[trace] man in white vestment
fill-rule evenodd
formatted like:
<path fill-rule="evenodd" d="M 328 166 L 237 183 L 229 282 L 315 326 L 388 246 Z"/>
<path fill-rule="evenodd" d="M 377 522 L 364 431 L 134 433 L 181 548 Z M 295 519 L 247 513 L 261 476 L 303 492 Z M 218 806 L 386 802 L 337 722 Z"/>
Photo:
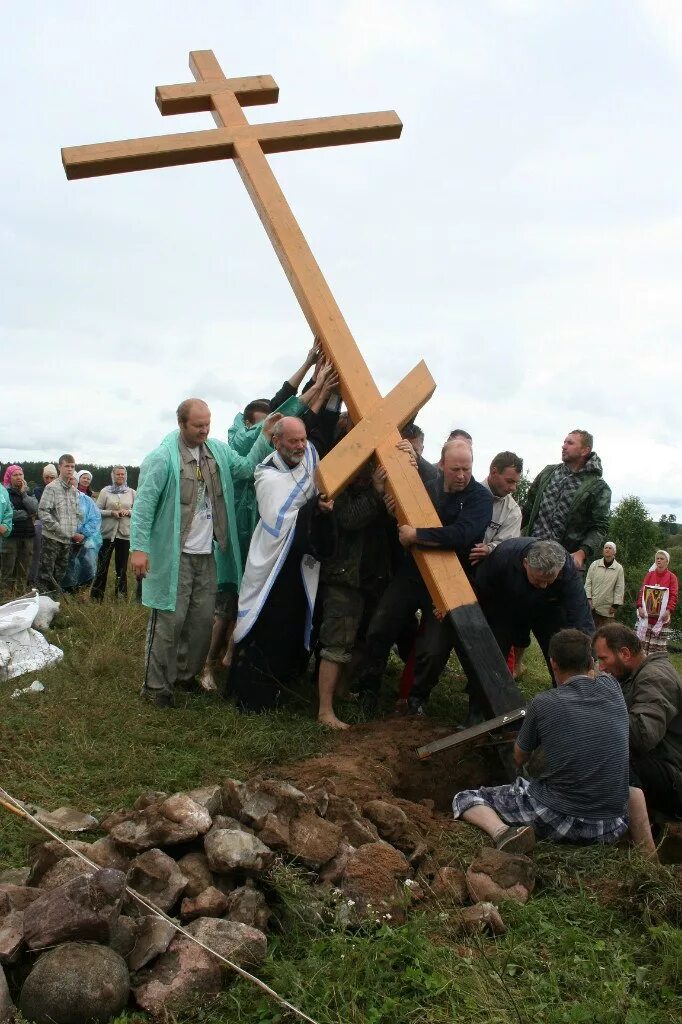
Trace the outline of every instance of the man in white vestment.
<path fill-rule="evenodd" d="M 272 440 L 275 451 L 256 468 L 254 479 L 260 519 L 252 538 L 240 590 L 234 652 L 229 691 L 241 710 L 259 712 L 276 706 L 282 691 L 294 682 L 302 670 L 310 643 L 313 612 L 319 579 L 320 559 L 332 553 L 334 545 L 333 502 L 318 493 L 314 478 L 319 459 L 315 447 L 308 441 L 304 423 L 296 417 L 285 417 L 276 424 Z"/>

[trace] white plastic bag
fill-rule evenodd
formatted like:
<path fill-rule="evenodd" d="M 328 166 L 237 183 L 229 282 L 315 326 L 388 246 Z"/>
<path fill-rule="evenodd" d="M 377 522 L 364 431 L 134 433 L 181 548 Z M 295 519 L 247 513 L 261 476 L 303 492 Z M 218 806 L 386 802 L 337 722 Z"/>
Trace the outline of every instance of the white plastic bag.
<path fill-rule="evenodd" d="M 50 644 L 42 634 L 30 628 L 39 610 L 39 596 L 35 590 L 31 597 L 19 599 L 0 606 L 0 681 L 9 680 L 29 672 L 34 673 L 63 659 L 63 650 Z"/>
<path fill-rule="evenodd" d="M 41 630 L 49 628 L 54 618 L 60 610 L 60 604 L 46 595 L 39 595 L 39 609 L 33 622 L 33 628 Z"/>

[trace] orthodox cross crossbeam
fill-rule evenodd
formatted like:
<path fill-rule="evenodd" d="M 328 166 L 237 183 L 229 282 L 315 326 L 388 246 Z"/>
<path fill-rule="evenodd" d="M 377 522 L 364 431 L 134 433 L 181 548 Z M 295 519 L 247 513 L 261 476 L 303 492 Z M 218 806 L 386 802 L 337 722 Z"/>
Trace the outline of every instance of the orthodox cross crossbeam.
<path fill-rule="evenodd" d="M 435 384 L 423 361 L 383 399 L 267 161 L 267 154 L 352 143 L 399 138 L 403 126 L 394 111 L 252 125 L 247 121 L 243 106 L 277 102 L 279 90 L 271 76 L 226 78 L 212 51 L 192 51 L 189 59 L 195 83 L 157 87 L 156 101 L 162 115 L 211 111 L 217 129 L 62 149 L 63 164 L 68 178 L 73 179 L 224 159 L 233 159 L 307 320 L 339 374 L 341 393 L 355 425 L 345 439 L 320 463 L 319 487 L 333 498 L 374 453 L 386 471 L 400 522 L 424 528 L 441 524 L 421 480 L 404 453 L 398 450 L 399 428 L 412 419 L 434 392 Z M 437 610 L 451 617 L 458 639 L 458 652 L 467 672 L 479 678 L 493 710 L 499 714 L 523 703 L 484 619 L 463 569 L 452 552 L 417 550 L 414 554 Z"/>

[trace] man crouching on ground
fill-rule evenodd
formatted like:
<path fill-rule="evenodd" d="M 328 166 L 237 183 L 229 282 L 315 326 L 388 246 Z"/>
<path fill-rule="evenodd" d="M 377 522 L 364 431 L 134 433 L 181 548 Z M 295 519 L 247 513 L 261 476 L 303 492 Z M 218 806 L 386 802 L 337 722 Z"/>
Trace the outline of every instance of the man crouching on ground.
<path fill-rule="evenodd" d="M 454 816 L 474 824 L 492 837 L 497 849 L 512 853 L 525 853 L 534 846 L 535 837 L 584 843 L 617 841 L 628 830 L 628 713 L 620 687 L 612 677 L 601 673 L 595 679 L 590 637 L 575 629 L 564 629 L 553 636 L 549 645 L 549 659 L 558 687 L 534 696 L 514 746 L 514 759 L 519 769 L 539 746 L 545 755 L 540 776 L 530 780 L 519 777 L 513 784 L 458 792 L 453 801 Z"/>

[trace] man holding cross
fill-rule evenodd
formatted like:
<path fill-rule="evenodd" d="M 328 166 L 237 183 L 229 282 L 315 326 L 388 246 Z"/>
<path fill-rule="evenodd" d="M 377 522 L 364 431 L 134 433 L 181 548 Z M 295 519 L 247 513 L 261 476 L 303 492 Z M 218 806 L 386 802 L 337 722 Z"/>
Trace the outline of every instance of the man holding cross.
<path fill-rule="evenodd" d="M 455 551 L 463 564 L 467 564 L 469 553 L 474 544 L 481 541 L 491 518 L 493 501 L 490 492 L 471 477 L 473 458 L 471 446 L 467 441 L 456 440 L 445 444 L 442 457 L 442 466 L 435 479 L 427 484 L 427 490 L 439 514 L 442 525 L 438 527 L 416 528 L 406 524 L 399 527 L 399 541 L 406 550 L 406 556 L 383 595 L 368 629 L 366 645 L 366 661 L 360 676 L 361 700 L 366 711 L 371 712 L 376 709 L 381 682 L 392 645 L 418 609 L 422 610 L 422 628 L 416 640 L 416 681 L 408 700 L 408 711 L 423 715 L 432 688 L 436 683 L 456 640 L 449 623 L 441 623 L 433 613 L 433 603 L 411 553 L 411 549 L 422 548 Z"/>

